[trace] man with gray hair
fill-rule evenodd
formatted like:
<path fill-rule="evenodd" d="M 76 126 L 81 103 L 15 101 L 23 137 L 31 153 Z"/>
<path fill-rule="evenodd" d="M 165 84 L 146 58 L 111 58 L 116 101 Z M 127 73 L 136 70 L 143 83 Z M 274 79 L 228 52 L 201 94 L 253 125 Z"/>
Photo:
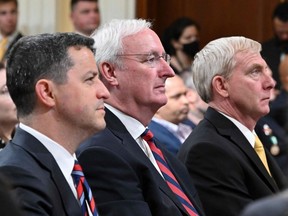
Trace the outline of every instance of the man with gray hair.
<path fill-rule="evenodd" d="M 207 216 L 226 215 L 232 216 L 238 215 L 245 205 L 254 200 L 277 192 L 285 187 L 284 176 L 268 151 L 265 151 L 261 142 L 255 133 L 254 128 L 258 119 L 265 115 L 269 112 L 269 103 L 270 93 L 276 82 L 271 78 L 267 64 L 260 55 L 261 46 L 258 42 L 242 37 L 229 37 L 217 39 L 209 43 L 196 55 L 192 67 L 192 75 L 195 86 L 200 96 L 209 106 L 204 118 L 197 126 L 181 147 L 178 156 L 185 165 L 194 181 Z"/>
<path fill-rule="evenodd" d="M 96 56 L 97 65 L 101 73 L 101 78 L 111 95 L 109 99 L 105 101 L 106 113 L 105 119 L 107 124 L 105 131 L 90 138 L 80 147 L 78 156 L 84 172 L 91 187 L 101 216 L 111 215 L 136 216 L 172 216 L 203 215 L 198 197 L 189 175 L 184 165 L 165 149 L 159 141 L 153 138 L 153 134 L 148 130 L 147 126 L 158 109 L 167 103 L 167 97 L 165 93 L 165 80 L 175 75 L 169 64 L 170 56 L 166 54 L 157 34 L 150 29 L 151 23 L 141 19 L 132 19 L 130 20 L 114 20 L 104 25 L 92 36 L 95 40 Z"/>

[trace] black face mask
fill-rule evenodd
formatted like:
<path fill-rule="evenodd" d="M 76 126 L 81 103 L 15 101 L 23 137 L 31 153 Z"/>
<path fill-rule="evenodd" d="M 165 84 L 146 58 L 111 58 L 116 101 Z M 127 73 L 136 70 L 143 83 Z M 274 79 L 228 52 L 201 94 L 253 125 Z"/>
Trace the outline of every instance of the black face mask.
<path fill-rule="evenodd" d="M 183 47 L 182 49 L 185 54 L 193 58 L 194 57 L 196 53 L 200 51 L 199 45 L 199 41 L 197 40 L 190 43 L 184 44 L 183 43 Z"/>

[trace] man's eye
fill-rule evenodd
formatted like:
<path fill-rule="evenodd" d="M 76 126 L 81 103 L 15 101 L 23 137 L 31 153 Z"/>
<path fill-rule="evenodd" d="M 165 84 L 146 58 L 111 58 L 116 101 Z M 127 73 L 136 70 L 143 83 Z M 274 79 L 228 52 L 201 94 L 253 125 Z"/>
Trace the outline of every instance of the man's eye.
<path fill-rule="evenodd" d="M 157 59 L 155 55 L 151 55 L 147 57 L 147 62 L 152 63 L 157 60 Z"/>

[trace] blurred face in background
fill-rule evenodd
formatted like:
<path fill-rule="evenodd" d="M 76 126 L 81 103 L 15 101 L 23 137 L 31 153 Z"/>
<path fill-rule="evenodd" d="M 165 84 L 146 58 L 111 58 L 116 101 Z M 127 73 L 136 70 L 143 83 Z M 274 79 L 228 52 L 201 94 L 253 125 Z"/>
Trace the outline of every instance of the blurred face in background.
<path fill-rule="evenodd" d="M 18 14 L 17 7 L 16 3 L 12 2 L 9 2 L 5 3 L 0 3 L 0 30 L 2 35 L 4 36 L 8 36 L 12 34 L 13 34 L 16 29 L 17 25 Z"/>
<path fill-rule="evenodd" d="M 89 1 L 80 1 L 74 5 L 73 9 L 71 13 L 71 19 L 74 26 L 76 32 L 78 32 L 87 36 L 90 36 L 94 31 L 100 24 L 100 14 L 98 4 L 97 2 Z"/>
<path fill-rule="evenodd" d="M 0 69 L 0 124 L 15 124 L 18 122 L 17 118 L 16 107 L 11 98 L 8 91 L 6 84 L 6 73 L 5 69 Z"/>
<path fill-rule="evenodd" d="M 175 49 L 177 50 L 181 50 L 187 55 L 193 58 L 195 54 L 199 51 L 199 33 L 197 27 L 194 25 L 190 25 L 185 28 L 178 41 L 173 40 L 172 43 Z"/>
<path fill-rule="evenodd" d="M 281 62 L 279 66 L 279 72 L 281 84 L 281 86 L 284 90 L 288 92 L 288 55 L 285 55 L 285 56 Z"/>
<path fill-rule="evenodd" d="M 179 76 L 175 75 L 174 77 L 167 79 L 165 88 L 166 92 L 166 95 L 168 99 L 167 104 L 162 107 L 157 111 L 156 116 L 159 118 L 164 119 L 175 124 L 179 124 L 181 122 L 185 119 L 186 119 L 189 111 L 189 106 L 187 96 L 186 98 L 187 89 L 183 81 Z"/>

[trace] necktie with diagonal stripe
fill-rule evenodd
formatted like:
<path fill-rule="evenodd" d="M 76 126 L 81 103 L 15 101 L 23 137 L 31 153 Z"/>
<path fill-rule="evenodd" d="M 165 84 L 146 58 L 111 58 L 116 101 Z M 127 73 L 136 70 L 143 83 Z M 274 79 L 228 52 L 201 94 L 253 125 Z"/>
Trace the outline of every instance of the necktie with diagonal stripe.
<path fill-rule="evenodd" d="M 89 216 L 87 207 L 86 202 L 86 200 L 88 204 L 91 212 L 93 216 L 98 216 L 97 210 L 95 204 L 95 202 L 93 198 L 91 190 L 85 178 L 81 167 L 77 160 L 75 160 L 74 169 L 73 167 L 72 175 L 77 193 L 78 198 L 80 202 L 81 208 L 83 215 L 84 216 Z"/>
<path fill-rule="evenodd" d="M 183 191 L 177 180 L 174 175 L 171 171 L 164 157 L 162 152 L 155 144 L 153 140 L 153 133 L 148 129 L 146 129 L 144 133 L 141 136 L 148 144 L 159 167 L 166 181 L 166 182 L 170 188 L 174 193 L 179 200 L 190 216 L 198 216 L 198 214 L 196 210 L 191 202 Z"/>

